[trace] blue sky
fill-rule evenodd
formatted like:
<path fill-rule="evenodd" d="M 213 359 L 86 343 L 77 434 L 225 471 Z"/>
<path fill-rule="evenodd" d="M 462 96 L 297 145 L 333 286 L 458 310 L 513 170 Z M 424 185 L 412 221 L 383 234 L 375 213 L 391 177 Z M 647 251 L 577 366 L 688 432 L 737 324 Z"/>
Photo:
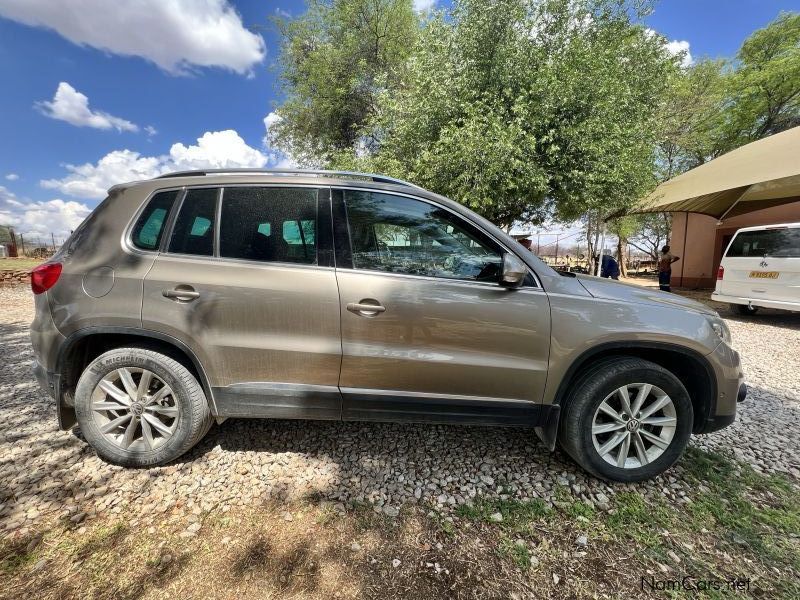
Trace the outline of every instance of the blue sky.
<path fill-rule="evenodd" d="M 152 176 L 166 170 L 207 166 L 274 166 L 284 160 L 264 145 L 265 121 L 280 96 L 276 83 L 277 36 L 268 19 L 272 14 L 297 15 L 305 9 L 302 0 L 140 0 L 136 3 L 84 0 L 83 6 L 98 5 L 96 10 L 77 15 L 67 0 L 0 0 L 0 80 L 5 83 L 0 94 L 0 222 L 12 222 L 21 232 L 61 234 L 74 227 L 101 198 L 106 188 L 121 181 Z M 732 56 L 749 33 L 773 20 L 781 10 L 800 10 L 800 0 L 662 0 L 645 24 L 668 37 L 675 48 L 687 48 L 692 58 Z M 432 0 L 415 0 L 420 7 Z"/>

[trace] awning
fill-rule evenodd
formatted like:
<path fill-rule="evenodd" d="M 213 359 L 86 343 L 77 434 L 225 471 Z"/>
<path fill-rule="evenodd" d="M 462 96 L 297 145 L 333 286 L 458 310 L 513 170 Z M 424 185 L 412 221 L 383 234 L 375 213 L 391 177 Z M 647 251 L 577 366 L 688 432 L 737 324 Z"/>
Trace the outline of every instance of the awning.
<path fill-rule="evenodd" d="M 800 201 L 800 126 L 743 146 L 702 165 L 664 182 L 627 212 L 635 213 L 650 212 L 697 212 L 719 218 L 730 217 L 774 206 Z"/>

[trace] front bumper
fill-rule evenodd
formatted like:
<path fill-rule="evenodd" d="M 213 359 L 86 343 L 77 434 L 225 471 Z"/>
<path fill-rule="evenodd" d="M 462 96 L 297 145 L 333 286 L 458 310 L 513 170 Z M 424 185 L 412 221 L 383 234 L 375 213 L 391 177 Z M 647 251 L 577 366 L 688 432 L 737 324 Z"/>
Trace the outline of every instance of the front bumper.
<path fill-rule="evenodd" d="M 732 424 L 735 420 L 737 404 L 746 398 L 747 390 L 741 365 L 739 354 L 725 342 L 719 344 L 715 351 L 707 357 L 713 368 L 717 383 L 717 388 L 715 402 L 711 405 L 709 413 L 703 424 L 694 433 L 708 433 L 719 430 Z"/>

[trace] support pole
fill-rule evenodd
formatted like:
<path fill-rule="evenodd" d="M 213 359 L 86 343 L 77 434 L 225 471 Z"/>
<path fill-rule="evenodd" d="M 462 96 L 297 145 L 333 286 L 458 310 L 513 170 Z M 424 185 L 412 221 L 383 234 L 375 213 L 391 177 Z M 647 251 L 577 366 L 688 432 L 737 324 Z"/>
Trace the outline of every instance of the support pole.
<path fill-rule="evenodd" d="M 685 225 L 684 232 L 683 247 L 681 257 L 681 265 L 680 282 L 679 287 L 684 287 L 684 269 L 686 261 L 686 247 L 688 231 L 688 222 L 690 214 L 689 211 L 685 213 Z"/>
<path fill-rule="evenodd" d="M 600 277 L 601 273 L 602 260 L 605 247 L 606 227 L 605 221 L 602 224 L 602 232 L 599 251 L 598 255 L 599 257 L 598 262 L 597 260 L 596 276 Z"/>

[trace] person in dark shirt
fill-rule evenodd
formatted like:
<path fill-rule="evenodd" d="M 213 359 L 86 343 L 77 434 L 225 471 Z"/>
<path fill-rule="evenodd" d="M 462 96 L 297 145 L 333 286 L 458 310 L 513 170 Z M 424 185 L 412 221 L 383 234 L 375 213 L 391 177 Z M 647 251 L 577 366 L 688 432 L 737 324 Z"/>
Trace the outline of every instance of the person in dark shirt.
<path fill-rule="evenodd" d="M 599 275 L 603 278 L 610 278 L 615 280 L 619 279 L 620 272 L 618 262 L 608 255 L 602 255 L 601 274 Z M 599 256 L 595 255 L 595 261 L 599 260 Z"/>

